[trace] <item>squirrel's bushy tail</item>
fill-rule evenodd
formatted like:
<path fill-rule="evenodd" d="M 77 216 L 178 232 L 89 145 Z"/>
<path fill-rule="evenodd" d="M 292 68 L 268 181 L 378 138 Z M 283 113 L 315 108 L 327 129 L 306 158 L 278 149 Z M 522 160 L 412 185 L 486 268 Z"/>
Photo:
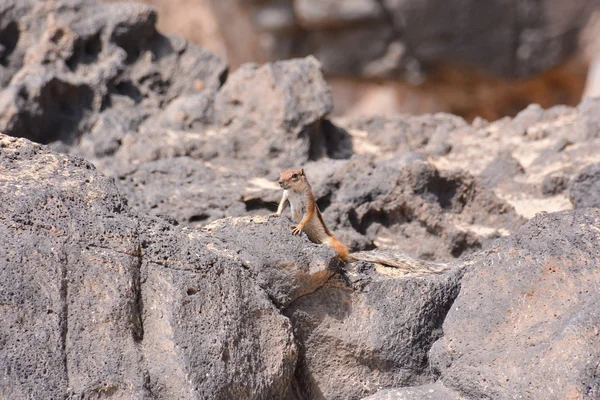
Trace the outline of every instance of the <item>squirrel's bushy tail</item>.
<path fill-rule="evenodd" d="M 350 261 L 348 259 L 349 252 L 347 247 L 334 236 L 332 234 L 328 239 L 326 244 L 327 244 L 331 247 L 337 252 L 339 256 L 342 261 L 346 262 Z"/>
<path fill-rule="evenodd" d="M 385 266 L 397 268 L 403 271 L 411 273 L 418 273 L 439 274 L 449 269 L 449 266 L 445 264 L 441 264 L 415 259 L 399 251 L 379 249 L 369 251 L 350 253 L 345 261 L 353 262 L 360 260 L 380 264 Z"/>
<path fill-rule="evenodd" d="M 449 269 L 449 265 L 419 260 L 410 257 L 404 253 L 396 250 L 378 249 L 368 251 L 349 253 L 349 249 L 332 234 L 324 242 L 335 250 L 342 261 L 347 262 L 355 262 L 360 260 L 383 265 L 388 267 L 392 267 L 408 273 L 439 274 Z"/>

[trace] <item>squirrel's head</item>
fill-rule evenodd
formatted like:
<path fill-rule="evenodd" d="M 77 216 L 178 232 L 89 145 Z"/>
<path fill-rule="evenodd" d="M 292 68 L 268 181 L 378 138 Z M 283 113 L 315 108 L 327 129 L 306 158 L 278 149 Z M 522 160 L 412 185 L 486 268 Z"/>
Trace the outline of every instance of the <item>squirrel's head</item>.
<path fill-rule="evenodd" d="M 287 170 L 280 173 L 279 184 L 282 188 L 286 190 L 297 191 L 301 191 L 305 189 L 307 183 L 306 176 L 303 169 L 299 170 Z"/>

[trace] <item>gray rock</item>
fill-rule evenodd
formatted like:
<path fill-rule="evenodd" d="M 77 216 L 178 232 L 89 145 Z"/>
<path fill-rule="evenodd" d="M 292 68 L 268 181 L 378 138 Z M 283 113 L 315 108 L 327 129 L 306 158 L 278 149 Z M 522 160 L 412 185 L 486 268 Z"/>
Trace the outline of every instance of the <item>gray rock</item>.
<path fill-rule="evenodd" d="M 364 400 L 456 400 L 463 399 L 459 393 L 445 387 L 439 382 L 436 383 L 413 387 L 409 387 L 393 389 L 388 389 L 379 391 L 375 394 L 362 399 Z"/>
<path fill-rule="evenodd" d="M 303 42 L 306 53 L 313 54 L 321 62 L 326 73 L 347 77 L 366 75 L 365 78 L 379 78 L 397 75 L 405 55 L 402 47 L 394 52 L 393 39 L 394 34 L 393 29 L 385 24 L 377 25 L 368 24 L 354 29 L 320 30 L 308 34 Z M 387 54 L 391 53 L 392 62 L 387 61 Z M 358 47 L 361 51 L 357 52 Z"/>
<path fill-rule="evenodd" d="M 7 398 L 60 398 L 70 396 L 94 396 L 106 392 L 125 397 L 136 398 L 149 393 L 145 384 L 143 352 L 140 346 L 144 336 L 140 299 L 141 283 L 137 235 L 139 223 L 127 215 L 125 203 L 110 180 L 95 171 L 91 164 L 80 159 L 58 155 L 28 141 L 0 135 L 0 215 L 0 235 L 4 238 L 0 246 L 3 256 L 0 265 L 1 320 L 0 335 L 3 345 L 0 354 L 0 363 L 4 366 L 0 372 L 1 394 Z"/>
<path fill-rule="evenodd" d="M 547 196 L 555 195 L 560 193 L 564 191 L 568 186 L 569 182 L 568 178 L 564 175 L 560 174 L 549 174 L 543 179 L 541 189 L 542 193 Z"/>
<path fill-rule="evenodd" d="M 208 232 L 182 229 L 160 219 L 142 218 L 131 212 L 110 178 L 104 177 L 87 161 L 53 153 L 46 148 L 23 139 L 0 135 L 0 227 L 2 260 L 0 264 L 1 349 L 0 394 L 7 398 L 26 398 L 101 397 L 107 394 L 122 398 L 246 398 L 250 399 L 285 398 L 295 369 L 297 353 L 289 320 L 281 315 L 241 260 L 231 255 L 223 242 L 213 239 Z M 311 266 L 317 262 L 307 255 L 304 259 Z M 270 268 L 265 265 L 256 265 L 255 270 Z"/>
<path fill-rule="evenodd" d="M 600 208 L 600 164 L 593 164 L 582 169 L 572 182 L 569 192 L 569 196 L 574 208 L 578 208 L 593 207 Z"/>
<path fill-rule="evenodd" d="M 419 62 L 431 62 L 435 60 L 452 59 L 474 65 L 479 65 L 503 74 L 510 73 L 514 66 L 510 64 L 516 59 L 515 49 L 510 47 L 510 39 L 519 35 L 518 28 L 511 24 L 517 17 L 516 13 L 506 13 L 507 3 L 500 1 L 492 1 L 484 5 L 475 1 L 466 1 L 459 7 L 435 0 L 398 2 L 391 0 L 385 0 L 383 3 L 393 19 L 393 26 L 402 33 L 401 37 Z M 475 32 L 486 32 L 485 38 Z M 479 51 L 472 51 L 477 47 Z M 463 21 L 469 21 L 467 25 Z"/>
<path fill-rule="evenodd" d="M 233 74 L 216 98 L 210 92 L 179 96 L 162 112 L 144 121 L 137 131 L 130 129 L 121 141 L 121 146 L 115 156 L 117 163 L 98 160 L 104 171 L 113 175 L 123 176 L 130 173 L 132 164 L 139 165 L 138 171 L 155 168 L 153 164 L 146 164 L 169 158 L 190 157 L 198 161 L 185 161 L 185 164 L 196 163 L 202 167 L 202 160 L 218 167 L 212 170 L 224 172 L 215 182 L 231 192 L 242 186 L 239 178 L 250 180 L 270 174 L 274 180 L 280 168 L 303 165 L 308 159 L 329 156 L 335 158 L 348 158 L 352 151 L 348 133 L 323 119 L 332 106 L 330 93 L 321 75 L 318 63 L 313 59 L 308 58 L 257 67 L 249 64 Z M 198 181 L 199 188 L 192 188 L 196 193 L 206 191 L 207 177 Z M 182 159 L 164 163 L 171 170 L 179 169 Z M 163 176 L 158 180 L 167 181 L 170 176 Z M 191 188 L 186 185 L 182 190 L 187 192 Z M 243 99 L 238 105 L 236 98 Z M 216 106 L 216 117 L 212 114 Z M 233 183 L 228 177 L 234 177 Z"/>
<path fill-rule="evenodd" d="M 460 293 L 454 302 L 443 324 L 444 337 L 434 344 L 430 354 L 432 365 L 440 375 L 445 386 L 457 391 L 467 398 L 515 398 L 525 395 L 531 398 L 546 398 L 550 393 L 557 398 L 577 397 L 594 399 L 600 396 L 597 361 L 600 356 L 598 334 L 600 314 L 597 304 L 598 271 L 600 256 L 598 225 L 600 221 L 600 210 L 586 209 L 550 214 L 539 214 L 511 236 L 501 240 L 483 256 L 477 258 L 462 279 Z"/>
<path fill-rule="evenodd" d="M 559 201 L 560 180 L 537 181 L 538 177 L 570 176 L 590 164 L 570 190 L 573 203 L 594 198 L 594 174 L 600 147 L 597 99 L 587 101 L 576 109 L 530 107 L 514 119 L 470 125 L 458 117 L 445 114 L 326 120 L 333 103 L 318 62 L 310 58 L 240 68 L 226 81 L 226 65 L 205 50 L 157 33 L 153 8 L 132 4 L 104 4 L 81 0 L 47 3 L 27 0 L 0 3 L 0 126 L 12 135 L 31 137 L 93 162 L 99 170 L 116 179 L 116 184 L 80 158 L 62 156 L 29 142 L 0 135 L 0 255 L 0 365 L 0 398 L 118 397 L 127 398 L 360 398 L 386 388 L 396 388 L 374 396 L 509 398 L 531 391 L 533 397 L 543 397 L 545 387 L 562 394 L 598 397 L 594 299 L 598 217 L 591 210 L 540 217 L 487 253 L 476 253 L 525 222 L 512 206 L 539 199 L 540 187 Z M 401 276 L 395 271 L 363 262 L 342 270 L 332 249 L 289 234 L 290 220 L 256 217 L 274 211 L 282 192 L 275 182 L 279 169 L 304 166 L 328 226 L 351 248 L 393 247 L 423 259 L 449 261 L 468 254 L 467 277 L 461 286 L 461 268 L 438 276 Z M 377 21 L 359 32 L 348 21 L 327 38 L 323 31 L 306 32 L 306 47 L 339 46 L 329 65 L 372 76 L 394 74 L 416 53 L 405 41 L 419 36 L 378 18 L 403 19 L 391 7 L 406 7 L 410 27 L 439 17 L 421 16 L 423 4 L 380 2 L 389 8 L 384 15 L 372 14 L 362 1 L 335 6 L 350 21 Z M 545 2 L 515 12 L 538 30 L 512 41 L 529 60 L 512 64 L 516 74 L 544 65 L 569 47 L 553 49 L 545 59 L 534 55 L 557 37 L 546 39 L 535 17 Z M 454 42 L 440 50 L 428 35 L 447 34 L 441 26 L 426 26 L 418 57 L 435 59 L 441 53 L 469 58 Z M 284 35 L 291 5 L 280 5 L 280 13 L 260 16 L 266 27 Z M 483 11 L 469 2 L 448 12 L 447 4 L 434 10 L 463 18 Z M 491 164 L 494 176 L 503 176 L 492 192 L 478 177 Z M 340 57 L 364 41 L 372 45 L 365 54 Z M 502 69 L 509 53 L 483 60 Z M 498 30 L 513 28 L 502 14 Z M 345 49 L 332 40 L 342 34 Z M 273 3 L 260 3 L 266 13 Z M 481 35 L 468 42 L 477 47 Z"/>
<path fill-rule="evenodd" d="M 295 384 L 298 398 L 325 399 L 360 399 L 382 388 L 422 384 L 431 380 L 428 364 L 428 351 L 435 340 L 442 335 L 441 324 L 453 300 L 458 293 L 461 270 L 455 270 L 443 275 L 432 275 L 425 277 L 404 277 L 393 268 L 375 267 L 371 264 L 359 263 L 339 278 L 333 279 L 316 291 L 295 301 L 285 312 L 290 318 L 294 327 L 294 334 L 301 349 Z"/>
<path fill-rule="evenodd" d="M 135 127 L 177 96 L 195 94 L 200 86 L 203 92 L 213 94 L 219 88 L 226 73 L 226 64 L 208 51 L 181 40 L 160 35 L 155 29 L 156 11 L 147 5 L 131 3 L 102 3 L 89 0 L 76 0 L 45 7 L 38 1 L 14 2 L 2 16 L 1 24 L 6 26 L 8 43 L 18 26 L 18 40 L 11 50 L 8 72 L 12 73 L 5 89 L 0 92 L 0 130 L 9 135 L 26 137 L 41 143 L 48 143 L 58 140 L 71 144 L 76 143 L 81 136 L 85 136 L 97 120 L 100 112 L 109 107 L 113 113 L 122 114 L 126 124 Z M 107 144 L 104 135 L 111 135 L 108 130 L 98 128 L 86 139 L 104 149 L 91 154 L 85 154 L 87 158 L 112 154 L 119 141 Z M 47 18 L 48 11 L 52 11 L 52 18 Z"/>
<path fill-rule="evenodd" d="M 197 130 L 210 125 L 213 121 L 213 93 L 205 92 L 200 93 L 187 96 L 180 96 L 170 103 L 160 115 L 160 125 L 168 128 L 182 130 Z"/>
<path fill-rule="evenodd" d="M 391 155 L 400 156 L 404 152 L 423 152 L 427 150 L 429 145 L 434 145 L 447 141 L 449 133 L 455 130 L 466 127 L 467 123 L 461 118 L 450 114 L 439 113 L 434 115 L 413 116 L 371 117 L 360 117 L 349 120 L 343 120 L 339 122 L 345 129 L 361 131 L 366 137 L 366 144 L 377 147 L 375 151 L 384 155 Z M 354 144 L 355 152 L 361 152 L 360 144 Z"/>
<path fill-rule="evenodd" d="M 286 397 L 295 368 L 297 353 L 289 320 L 280 314 L 267 295 L 257 284 L 252 274 L 240 259 L 231 255 L 234 243 L 226 244 L 213 241 L 207 233 L 193 230 L 182 230 L 159 220 L 142 223 L 145 231 L 141 234 L 143 255 L 141 264 L 144 335 L 143 345 L 149 386 L 154 394 L 160 398 L 219 399 L 227 398 L 274 399 Z"/>
<path fill-rule="evenodd" d="M 109 109 L 99 115 L 95 123 L 89 132 L 82 136 L 78 146 L 73 148 L 67 148 L 64 152 L 70 151 L 71 154 L 80 156 L 89 159 L 100 159 L 113 156 L 119 149 L 123 142 L 123 140 L 129 131 L 135 129 L 135 121 L 123 114 L 113 109 Z"/>
<path fill-rule="evenodd" d="M 510 231 L 521 225 L 523 221 L 512 208 L 498 198 L 474 178 L 462 172 L 438 171 L 432 164 L 417 158 L 398 159 L 378 162 L 371 158 L 354 156 L 351 160 L 336 168 L 326 187 L 316 181 L 316 195 L 327 200 L 323 204 L 325 218 L 330 228 L 344 238 L 347 232 L 354 231 L 364 236 L 373 244 L 379 247 L 391 246 L 406 252 L 414 257 L 433 260 L 448 260 L 484 247 L 506 230 Z M 474 228 L 486 226 L 485 230 Z"/>
<path fill-rule="evenodd" d="M 537 104 L 530 104 L 523 110 L 518 113 L 513 119 L 509 121 L 505 129 L 515 135 L 521 134 L 525 135 L 529 127 L 543 119 L 544 115 L 544 110 Z"/>
<path fill-rule="evenodd" d="M 246 64 L 232 74 L 217 95 L 215 102 L 216 122 L 223 128 L 220 134 L 222 146 L 221 156 L 231 159 L 250 160 L 254 162 L 274 161 L 276 166 L 289 168 L 295 165 L 301 165 L 310 159 L 316 159 L 327 153 L 321 128 L 324 118 L 333 108 L 331 93 L 323 78 L 320 65 L 312 56 L 304 59 L 278 62 L 260 67 L 252 64 Z"/>
<path fill-rule="evenodd" d="M 497 187 L 500 183 L 512 180 L 519 175 L 523 175 L 525 171 L 523 167 L 518 160 L 513 157 L 511 153 L 507 152 L 504 152 L 499 154 L 496 158 L 489 163 L 480 175 L 482 182 L 491 188 Z"/>
<path fill-rule="evenodd" d="M 133 207 L 141 212 L 153 215 L 164 214 L 175 218 L 178 222 L 193 226 L 198 226 L 228 216 L 245 214 L 246 207 L 240 195 L 240 188 L 246 185 L 245 175 L 232 173 L 226 180 L 220 178 L 220 173 L 217 168 L 203 161 L 184 156 L 171 158 L 162 158 L 155 161 L 150 161 L 128 169 L 119 174 L 118 185 Z"/>
<path fill-rule="evenodd" d="M 335 273 L 340 271 L 341 263 L 334 250 L 325 245 L 318 246 L 309 242 L 304 234 L 301 239 L 290 234 L 291 220 L 283 216 L 278 218 L 250 217 L 218 220 L 204 228 L 215 239 L 246 264 L 247 268 L 251 270 L 256 281 L 268 294 L 271 300 L 280 308 L 284 308 L 297 299 L 313 292 L 325 284 Z"/>

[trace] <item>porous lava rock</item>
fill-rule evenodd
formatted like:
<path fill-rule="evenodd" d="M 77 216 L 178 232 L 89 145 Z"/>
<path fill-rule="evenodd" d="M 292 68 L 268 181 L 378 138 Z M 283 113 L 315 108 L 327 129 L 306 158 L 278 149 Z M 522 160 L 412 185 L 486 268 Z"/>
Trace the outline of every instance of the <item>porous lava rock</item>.
<path fill-rule="evenodd" d="M 600 396 L 599 365 L 600 340 L 598 334 L 600 315 L 597 305 L 600 279 L 600 230 L 600 209 L 589 208 L 575 211 L 538 215 L 509 237 L 499 240 L 495 246 L 468 268 L 461 282 L 461 289 L 443 324 L 444 337 L 434 344 L 430 355 L 432 364 L 445 386 L 457 391 L 467 398 L 512 398 L 524 395 L 534 398 L 542 398 L 551 395 L 560 398 L 596 398 Z"/>

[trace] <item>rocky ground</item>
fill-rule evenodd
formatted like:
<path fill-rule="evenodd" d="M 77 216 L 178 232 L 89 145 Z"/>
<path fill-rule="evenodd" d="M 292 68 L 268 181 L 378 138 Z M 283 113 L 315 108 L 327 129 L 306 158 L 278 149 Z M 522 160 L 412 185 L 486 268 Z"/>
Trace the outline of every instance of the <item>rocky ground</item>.
<path fill-rule="evenodd" d="M 516 117 L 490 122 L 478 118 L 471 124 L 450 114 L 332 119 L 333 99 L 318 61 L 311 57 L 260 65 L 246 64 L 230 74 L 224 61 L 201 48 L 155 31 L 156 11 L 140 4 L 104 4 L 85 0 L 48 2 L 28 0 L 0 3 L 0 132 L 0 288 L 0 366 L 0 394 L 7 398 L 35 398 L 362 399 L 408 399 L 595 398 L 600 397 L 599 275 L 600 245 L 600 100 L 589 100 L 574 108 L 529 106 Z M 275 181 L 280 169 L 304 166 L 328 226 L 353 250 L 392 248 L 422 259 L 450 263 L 444 275 L 402 275 L 396 270 L 364 262 L 344 266 L 330 249 L 291 235 L 287 218 L 267 219 L 282 194 Z"/>

